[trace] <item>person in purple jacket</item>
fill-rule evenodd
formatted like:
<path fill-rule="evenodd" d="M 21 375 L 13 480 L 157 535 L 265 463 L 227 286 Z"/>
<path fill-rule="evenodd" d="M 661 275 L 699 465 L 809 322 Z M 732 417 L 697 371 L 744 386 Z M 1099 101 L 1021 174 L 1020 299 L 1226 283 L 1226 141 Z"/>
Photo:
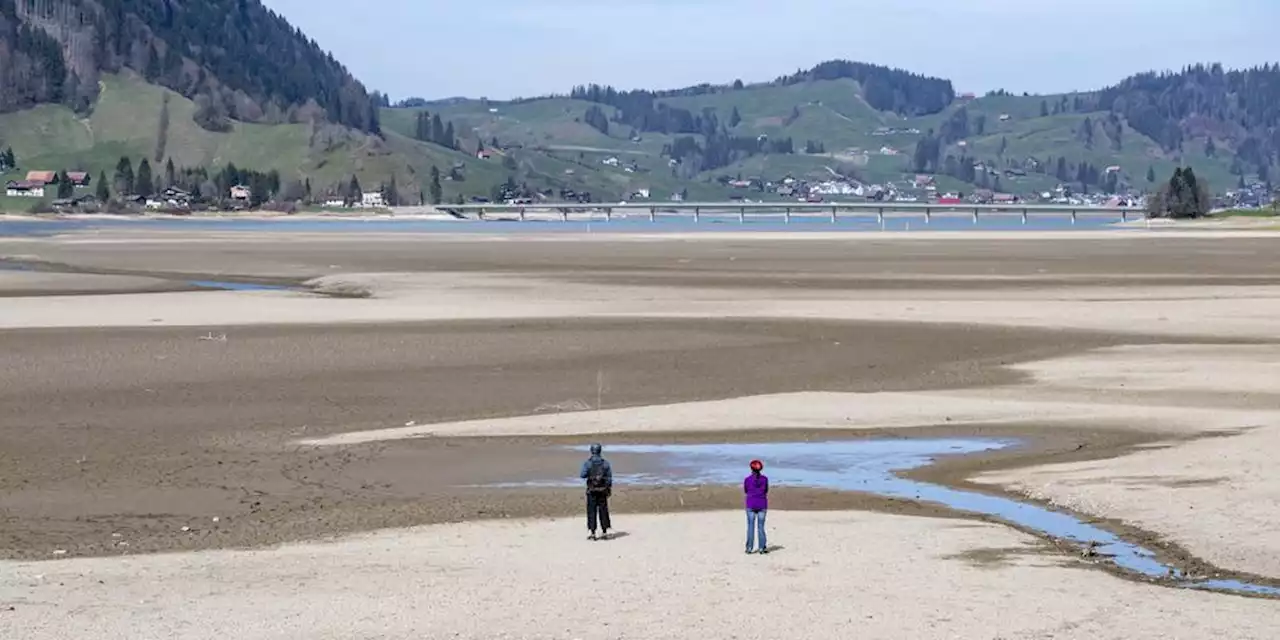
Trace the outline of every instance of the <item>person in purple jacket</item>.
<path fill-rule="evenodd" d="M 751 555 L 757 531 L 759 539 L 758 554 L 768 554 L 768 548 L 765 530 L 765 523 L 768 506 L 768 500 L 769 482 L 767 476 L 762 474 L 763 464 L 760 460 L 752 460 L 749 465 L 751 472 L 743 481 L 747 522 L 746 553 Z"/>

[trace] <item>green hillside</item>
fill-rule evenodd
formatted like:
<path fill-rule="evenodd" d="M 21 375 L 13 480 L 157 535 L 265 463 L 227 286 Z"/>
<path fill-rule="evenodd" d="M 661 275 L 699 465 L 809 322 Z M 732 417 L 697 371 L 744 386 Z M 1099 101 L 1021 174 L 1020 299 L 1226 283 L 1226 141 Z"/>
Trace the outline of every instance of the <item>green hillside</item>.
<path fill-rule="evenodd" d="M 1189 136 L 1178 151 L 1169 151 L 1110 111 L 1098 108 L 1094 94 L 1019 96 L 1000 93 L 956 102 L 936 114 L 909 116 L 874 109 L 864 98 L 862 86 L 849 78 L 781 84 L 775 83 L 685 91 L 688 95 L 654 94 L 654 103 L 700 115 L 711 114 L 729 136 L 792 140 L 795 154 L 755 154 L 712 169 L 674 177 L 662 150 L 682 135 L 704 142 L 705 135 L 639 131 L 624 122 L 620 109 L 586 100 L 554 97 L 514 103 L 456 100 L 424 107 L 455 123 L 462 137 L 534 148 L 539 153 L 581 162 L 600 176 L 596 185 L 633 185 L 638 181 L 618 179 L 596 163 L 611 156 L 647 169 L 646 178 L 656 192 L 682 189 L 722 197 L 734 192 L 712 182 L 719 176 L 751 176 L 775 180 L 788 175 L 817 180 L 830 178 L 834 169 L 871 183 L 904 182 L 918 173 L 943 174 L 947 156 L 992 167 L 997 171 L 981 184 L 1017 193 L 1038 193 L 1077 180 L 1078 165 L 1085 164 L 1095 174 L 1119 166 L 1118 187 L 1144 191 L 1149 170 L 1162 181 L 1178 166 L 1191 166 L 1218 191 L 1234 188 L 1239 180 L 1258 176 L 1248 169 L 1232 174 L 1232 153 L 1226 149 L 1212 157 L 1204 153 L 1205 137 Z M 913 160 L 916 145 L 932 131 L 940 137 L 961 108 L 966 113 L 967 131 L 941 143 L 937 165 L 922 171 Z M 389 109 L 382 114 L 383 127 L 409 132 L 416 109 Z M 938 188 L 971 191 L 980 184 L 944 174 Z M 607 134 L 586 123 L 587 111 L 599 107 L 610 120 Z M 1067 163 L 1066 180 L 1058 177 L 1055 165 L 1060 157 Z M 1092 140 L 1081 133 L 1087 118 L 1092 126 Z M 817 153 L 805 153 L 809 141 L 821 144 Z M 1089 190 L 1102 190 L 1105 180 L 1089 183 Z"/>
<path fill-rule="evenodd" d="M 198 103 L 128 71 L 101 76 L 92 105 L 78 112 L 59 104 L 47 104 L 0 115 L 0 147 L 13 146 L 20 170 L 3 177 L 11 179 L 31 170 L 84 170 L 111 176 L 120 157 L 215 170 L 226 165 L 280 174 L 281 182 L 309 180 L 315 194 L 332 191 L 356 176 L 367 190 L 395 178 L 404 203 L 415 203 L 429 188 L 432 167 L 441 171 L 443 199 L 510 196 L 569 189 L 609 202 L 647 192 L 652 200 L 665 200 L 676 194 L 698 199 L 779 197 L 726 186 L 730 179 L 827 181 L 844 176 L 909 192 L 916 174 L 935 175 L 938 190 L 971 192 L 981 187 L 1031 196 L 1068 184 L 1074 191 L 1145 191 L 1181 166 L 1190 166 L 1219 193 L 1256 179 L 1264 183 L 1274 155 L 1257 131 L 1201 115 L 1180 120 L 1176 105 L 1134 110 L 1148 84 L 1137 83 L 1127 103 L 1114 90 L 1069 95 L 953 97 L 945 81 L 856 66 L 832 66 L 766 83 L 728 86 L 704 85 L 666 92 L 619 91 L 598 86 L 575 88 L 571 95 L 510 102 L 456 99 L 412 108 L 382 108 L 377 115 L 381 133 L 372 134 L 317 118 L 305 124 L 232 121 L 225 132 L 201 126 Z M 423 113 L 446 124 L 453 137 L 422 133 Z M 1241 83 L 1262 82 L 1273 70 L 1247 71 Z M 901 98 L 902 87 L 919 89 L 925 97 Z M 1263 106 L 1240 114 L 1238 124 L 1251 121 Z M 1144 82 L 1175 82 L 1162 76 Z M 26 200 L 4 206 L 30 206 Z M 1157 132 L 1159 142 L 1143 132 Z"/>
<path fill-rule="evenodd" d="M 4 177 L 11 180 L 31 170 L 82 170 L 110 176 L 122 155 L 136 162 L 148 157 L 156 168 L 171 159 L 177 167 L 220 167 L 229 163 L 245 169 L 280 172 L 283 181 L 308 179 L 319 192 L 357 176 L 362 185 L 373 186 L 388 181 L 393 173 L 407 200 L 415 202 L 419 191 L 426 188 L 432 165 L 446 174 L 453 165 L 461 165 L 465 182 L 443 182 L 445 196 L 450 199 L 459 194 L 484 194 L 507 178 L 501 166 L 477 160 L 474 156 L 409 139 L 390 131 L 381 138 L 331 124 L 264 124 L 233 122 L 228 133 L 210 132 L 194 123 L 195 104 L 182 96 L 131 75 L 104 75 L 98 98 L 89 116 L 83 118 L 64 106 L 45 105 L 0 116 L 0 147 L 13 147 L 20 169 Z"/>
<path fill-rule="evenodd" d="M 1150 167 L 1161 180 L 1166 179 L 1177 166 L 1191 166 L 1220 190 L 1234 187 L 1238 177 L 1230 175 L 1230 157 L 1208 158 L 1202 152 L 1203 140 L 1187 142 L 1181 154 L 1167 152 L 1156 142 L 1136 131 L 1122 118 L 1118 148 L 1097 125 L 1108 117 L 1109 112 L 1099 110 L 1041 116 L 1041 102 L 1052 103 L 1063 96 L 990 96 L 977 99 L 964 106 L 972 119 L 983 115 L 986 123 L 984 134 L 966 138 L 968 155 L 985 160 L 1066 158 L 1071 165 L 1083 160 L 1096 167 L 1120 166 L 1122 174 L 1137 188 L 1145 188 L 1147 171 Z M 915 126 L 922 129 L 937 128 L 960 106 L 955 106 L 929 119 L 920 119 Z M 1097 129 L 1092 145 L 1086 145 L 1078 134 L 1087 117 Z M 1051 172 L 1046 176 L 1028 176 L 1037 188 L 1047 188 L 1060 182 Z M 947 151 L 958 154 L 960 148 L 952 144 Z M 1000 120 L 1003 115 L 1010 116 L 1007 121 Z M 1004 154 L 1000 153 L 1003 140 Z"/>

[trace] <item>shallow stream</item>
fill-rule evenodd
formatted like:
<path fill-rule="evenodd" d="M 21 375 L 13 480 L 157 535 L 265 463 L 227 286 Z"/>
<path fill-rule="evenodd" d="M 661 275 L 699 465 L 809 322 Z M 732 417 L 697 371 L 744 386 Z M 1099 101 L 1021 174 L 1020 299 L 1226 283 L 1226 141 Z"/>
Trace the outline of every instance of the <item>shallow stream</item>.
<path fill-rule="evenodd" d="M 1179 587 L 1274 596 L 1280 596 L 1280 588 L 1226 579 L 1193 579 L 1158 560 L 1152 551 L 1127 541 L 1113 533 L 1087 523 L 1073 515 L 1005 497 L 955 489 L 901 477 L 895 473 L 925 466 L 941 455 L 969 454 L 997 450 L 1016 445 L 1017 441 L 979 438 L 949 439 L 893 439 L 782 443 L 669 445 L 610 445 L 605 453 L 659 456 L 667 474 L 615 474 L 616 484 L 651 485 L 738 484 L 746 474 L 747 461 L 759 458 L 766 463 L 765 472 L 776 492 L 792 486 L 864 492 L 882 496 L 941 504 L 959 511 L 985 515 L 1049 537 L 1068 540 L 1084 547 L 1093 542 L 1097 557 L 1113 563 L 1118 569 L 1149 578 L 1159 578 Z M 581 482 L 575 478 L 559 484 Z"/>

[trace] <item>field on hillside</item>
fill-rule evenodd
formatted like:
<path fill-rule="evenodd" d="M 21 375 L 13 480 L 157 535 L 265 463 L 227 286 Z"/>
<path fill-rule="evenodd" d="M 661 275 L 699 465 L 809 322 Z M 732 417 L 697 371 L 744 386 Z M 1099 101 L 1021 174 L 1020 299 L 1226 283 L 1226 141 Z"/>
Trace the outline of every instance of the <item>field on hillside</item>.
<path fill-rule="evenodd" d="M 258 171 L 278 170 L 285 180 L 309 178 L 317 191 L 357 177 L 365 188 L 374 188 L 395 174 L 404 196 L 415 202 L 419 191 L 427 186 L 430 167 L 437 166 L 445 175 L 454 164 L 461 165 L 467 182 L 442 184 L 447 198 L 460 194 L 483 194 L 505 179 L 505 171 L 470 155 L 419 142 L 391 132 L 380 139 L 335 126 L 320 124 L 256 124 L 233 121 L 229 133 L 209 132 L 194 123 L 195 104 L 180 95 L 130 75 L 104 76 L 101 96 L 87 118 L 61 106 L 48 105 L 0 116 L 0 146 L 12 146 L 22 169 L 8 178 L 24 175 L 27 170 L 81 170 L 112 175 L 119 158 L 127 155 L 135 164 L 147 157 L 157 172 L 169 158 L 179 167 L 219 167 L 228 163 Z M 168 128 L 161 127 L 167 100 Z M 9 211 L 14 208 L 12 201 L 4 204 Z"/>
<path fill-rule="evenodd" d="M 741 174 L 777 180 L 786 175 L 823 180 L 837 165 L 854 168 L 860 178 L 870 182 L 900 181 L 912 174 L 911 158 L 917 142 L 931 130 L 937 132 L 958 109 L 965 108 L 972 123 L 982 116 L 986 121 L 980 136 L 971 125 L 971 136 L 943 148 L 941 155 L 968 156 L 1004 169 L 1008 162 L 1064 157 L 1073 166 L 1083 161 L 1101 170 L 1119 165 L 1122 181 L 1139 190 L 1150 188 L 1145 176 L 1150 168 L 1161 182 L 1179 165 L 1192 165 L 1217 191 L 1232 188 L 1237 179 L 1229 171 L 1229 156 L 1205 157 L 1202 140 L 1187 140 L 1182 154 L 1171 153 L 1122 122 L 1118 147 L 1102 130 L 1108 112 L 1064 112 L 1041 116 L 1041 106 L 1073 101 L 1075 95 L 1021 96 L 996 94 L 956 103 L 939 113 L 916 118 L 874 110 L 861 96 L 859 84 L 851 80 L 822 80 L 786 86 L 761 85 L 694 96 L 663 98 L 660 102 L 696 113 L 712 112 L 726 124 L 736 108 L 741 120 L 729 132 L 741 136 L 791 137 L 797 151 L 803 151 L 807 141 L 821 142 L 825 154 L 761 155 L 697 175 L 698 190 L 723 197 L 728 191 L 710 183 L 716 176 Z M 584 123 L 583 116 L 595 103 L 557 97 L 517 103 L 458 100 L 428 105 L 425 109 L 455 123 L 467 135 L 526 147 L 581 163 L 601 176 L 597 183 L 633 186 L 634 181 L 609 176 L 609 170 L 590 164 L 608 156 L 649 169 L 654 191 L 664 191 L 668 185 L 694 189 L 686 182 L 656 177 L 666 162 L 660 152 L 677 136 L 641 131 L 639 141 L 630 140 L 631 127 L 612 122 L 607 135 Z M 1024 194 L 1050 190 L 1060 183 L 1051 166 L 1046 174 L 1031 173 L 1024 177 L 1000 176 L 1001 189 Z M 404 133 L 413 127 L 414 109 L 389 109 L 383 121 Z M 977 185 L 939 176 L 939 188 L 969 192 Z M 1086 117 L 1094 124 L 1094 141 L 1087 146 L 1079 132 Z M 611 117 L 617 113 L 613 106 L 599 105 Z"/>

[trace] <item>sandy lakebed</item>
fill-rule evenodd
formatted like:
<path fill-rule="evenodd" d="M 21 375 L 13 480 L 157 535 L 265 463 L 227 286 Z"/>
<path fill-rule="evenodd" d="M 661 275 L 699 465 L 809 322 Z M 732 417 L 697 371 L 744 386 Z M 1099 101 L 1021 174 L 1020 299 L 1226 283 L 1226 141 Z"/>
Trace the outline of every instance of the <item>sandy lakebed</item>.
<path fill-rule="evenodd" d="M 0 239 L 0 580 L 0 638 L 149 637 L 767 638 L 814 634 L 885 638 L 1271 638 L 1280 619 L 1280 602 L 1261 594 L 1184 588 L 1190 579 L 1280 588 L 1280 473 L 1270 461 L 1280 439 L 1280 256 L 1273 233 L 1152 231 L 913 233 L 496 234 L 267 232 L 113 228 Z M 775 452 L 770 541 L 781 548 L 768 557 L 743 556 L 739 491 L 643 449 L 670 445 Z M 907 490 L 873 492 L 812 479 L 841 469 L 795 469 L 861 443 L 940 443 L 958 450 L 976 442 L 1001 442 L 999 450 L 931 455 L 936 462 L 873 477 Z M 928 499 L 938 490 L 1059 516 L 1147 551 L 1179 579 L 1136 573 L 1013 516 L 974 515 Z M 580 490 L 566 483 L 589 441 L 601 440 L 624 481 L 614 499 L 619 538 L 587 543 Z"/>

